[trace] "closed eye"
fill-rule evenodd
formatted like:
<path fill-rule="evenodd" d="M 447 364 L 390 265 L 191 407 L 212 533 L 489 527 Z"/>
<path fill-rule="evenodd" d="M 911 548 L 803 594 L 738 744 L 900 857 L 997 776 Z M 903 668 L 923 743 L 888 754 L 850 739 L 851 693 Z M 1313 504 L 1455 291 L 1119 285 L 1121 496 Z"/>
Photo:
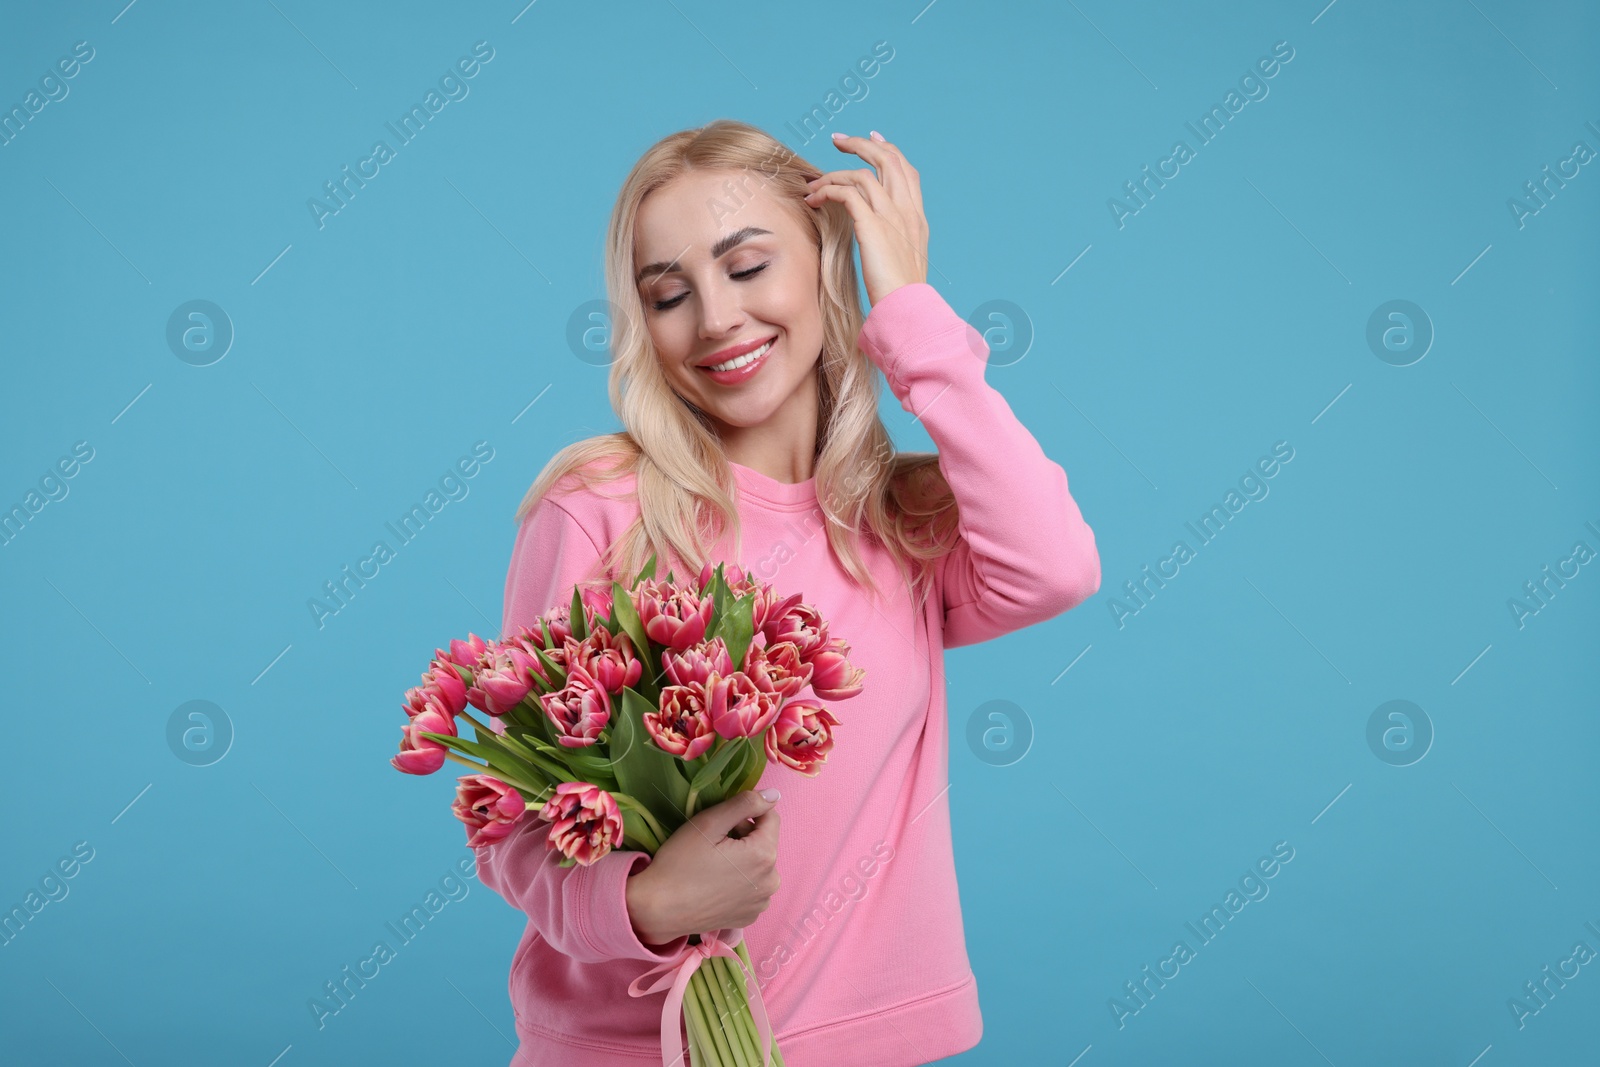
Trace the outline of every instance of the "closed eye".
<path fill-rule="evenodd" d="M 730 277 L 742 281 L 750 279 L 770 266 L 770 261 L 747 270 L 731 274 Z M 678 305 L 688 294 L 684 293 L 665 301 L 653 302 L 651 306 L 656 311 L 668 310 Z"/>

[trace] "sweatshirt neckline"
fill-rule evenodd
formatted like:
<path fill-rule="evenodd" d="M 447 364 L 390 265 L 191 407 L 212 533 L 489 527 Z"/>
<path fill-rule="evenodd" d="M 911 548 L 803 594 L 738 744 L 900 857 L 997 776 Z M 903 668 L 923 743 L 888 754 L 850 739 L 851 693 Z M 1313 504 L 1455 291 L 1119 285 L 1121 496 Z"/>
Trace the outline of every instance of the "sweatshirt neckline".
<path fill-rule="evenodd" d="M 812 504 L 817 500 L 815 475 L 799 483 L 785 483 L 756 470 L 729 460 L 729 464 L 741 493 L 768 503 L 785 506 Z"/>

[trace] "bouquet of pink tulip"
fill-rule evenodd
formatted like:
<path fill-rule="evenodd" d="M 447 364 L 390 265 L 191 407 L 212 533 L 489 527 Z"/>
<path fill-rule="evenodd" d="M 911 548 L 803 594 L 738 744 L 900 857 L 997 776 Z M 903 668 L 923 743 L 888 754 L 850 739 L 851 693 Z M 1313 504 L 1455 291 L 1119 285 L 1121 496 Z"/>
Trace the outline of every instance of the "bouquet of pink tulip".
<path fill-rule="evenodd" d="M 459 778 L 453 811 L 467 827 L 469 847 L 481 848 L 505 837 L 530 811 L 549 825 L 548 844 L 564 855 L 559 865 L 592 864 L 614 848 L 656 849 L 697 811 L 754 787 L 771 760 L 813 777 L 825 762 L 839 722 L 828 708 L 799 694 L 807 687 L 821 700 L 840 700 L 861 693 L 865 671 L 848 663 L 849 643 L 828 633 L 826 621 L 797 594 L 783 598 L 733 565 L 704 566 L 696 584 L 655 579 L 653 556 L 628 589 L 614 581 L 608 594 L 574 590 L 571 600 L 503 641 L 453 640 L 406 696 L 407 723 L 393 766 L 409 774 L 433 774 L 448 759 L 474 769 Z M 695 1067 L 782 1066 L 744 943 L 729 947 L 713 933 L 693 936 L 680 958 L 644 974 L 629 989 L 635 997 L 669 987 L 662 1023 L 663 1059 L 671 1067 L 681 1060 L 680 1004 Z M 468 704 L 490 716 L 492 727 L 466 711 Z M 474 728 L 471 740 L 458 729 L 463 718 Z"/>

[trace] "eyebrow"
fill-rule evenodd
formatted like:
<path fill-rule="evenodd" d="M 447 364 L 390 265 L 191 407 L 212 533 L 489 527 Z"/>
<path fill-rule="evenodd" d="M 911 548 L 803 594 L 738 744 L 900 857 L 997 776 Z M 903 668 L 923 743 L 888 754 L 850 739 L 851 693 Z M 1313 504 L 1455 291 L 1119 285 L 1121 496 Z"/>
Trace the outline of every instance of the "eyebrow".
<path fill-rule="evenodd" d="M 771 235 L 771 231 L 753 226 L 747 226 L 719 238 L 711 248 L 711 256 L 714 260 L 720 258 L 736 246 L 753 237 L 761 235 Z M 640 269 L 636 276 L 636 283 L 642 281 L 645 275 L 653 272 L 666 273 L 676 269 L 682 253 L 669 262 L 663 261 L 649 264 Z"/>

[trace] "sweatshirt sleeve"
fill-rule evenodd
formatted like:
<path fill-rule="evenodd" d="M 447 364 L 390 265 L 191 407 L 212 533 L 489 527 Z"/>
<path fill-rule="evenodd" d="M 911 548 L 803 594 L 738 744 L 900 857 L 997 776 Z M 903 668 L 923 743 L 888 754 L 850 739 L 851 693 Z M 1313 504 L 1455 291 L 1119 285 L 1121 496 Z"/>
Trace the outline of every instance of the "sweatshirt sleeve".
<path fill-rule="evenodd" d="M 955 497 L 959 514 L 957 546 L 940 561 L 945 648 L 979 643 L 1057 616 L 1092 596 L 1100 588 L 1100 563 L 1094 536 L 1069 491 L 1065 469 L 1048 457 L 1000 393 L 983 378 L 989 350 L 980 333 L 957 314 L 929 283 L 912 283 L 893 290 L 871 309 L 857 342 L 882 370 L 901 407 L 920 419 L 937 448 L 939 466 Z"/>
<path fill-rule="evenodd" d="M 674 957 L 687 943 L 687 935 L 658 946 L 644 944 L 633 927 L 626 905 L 626 879 L 652 862 L 648 853 L 630 849 L 614 849 L 593 864 L 559 867 L 560 853 L 547 845 L 547 825 L 529 813 L 511 834 L 492 845 L 477 850 L 477 867 L 481 881 L 521 911 L 551 946 L 578 962 L 596 963 L 623 958 L 662 963 Z M 546 497 L 524 519 L 515 540 L 506 585 L 502 636 L 513 633 L 521 626 L 532 626 L 539 615 L 570 600 L 572 587 L 586 577 L 601 555 L 600 548 L 566 508 Z"/>

